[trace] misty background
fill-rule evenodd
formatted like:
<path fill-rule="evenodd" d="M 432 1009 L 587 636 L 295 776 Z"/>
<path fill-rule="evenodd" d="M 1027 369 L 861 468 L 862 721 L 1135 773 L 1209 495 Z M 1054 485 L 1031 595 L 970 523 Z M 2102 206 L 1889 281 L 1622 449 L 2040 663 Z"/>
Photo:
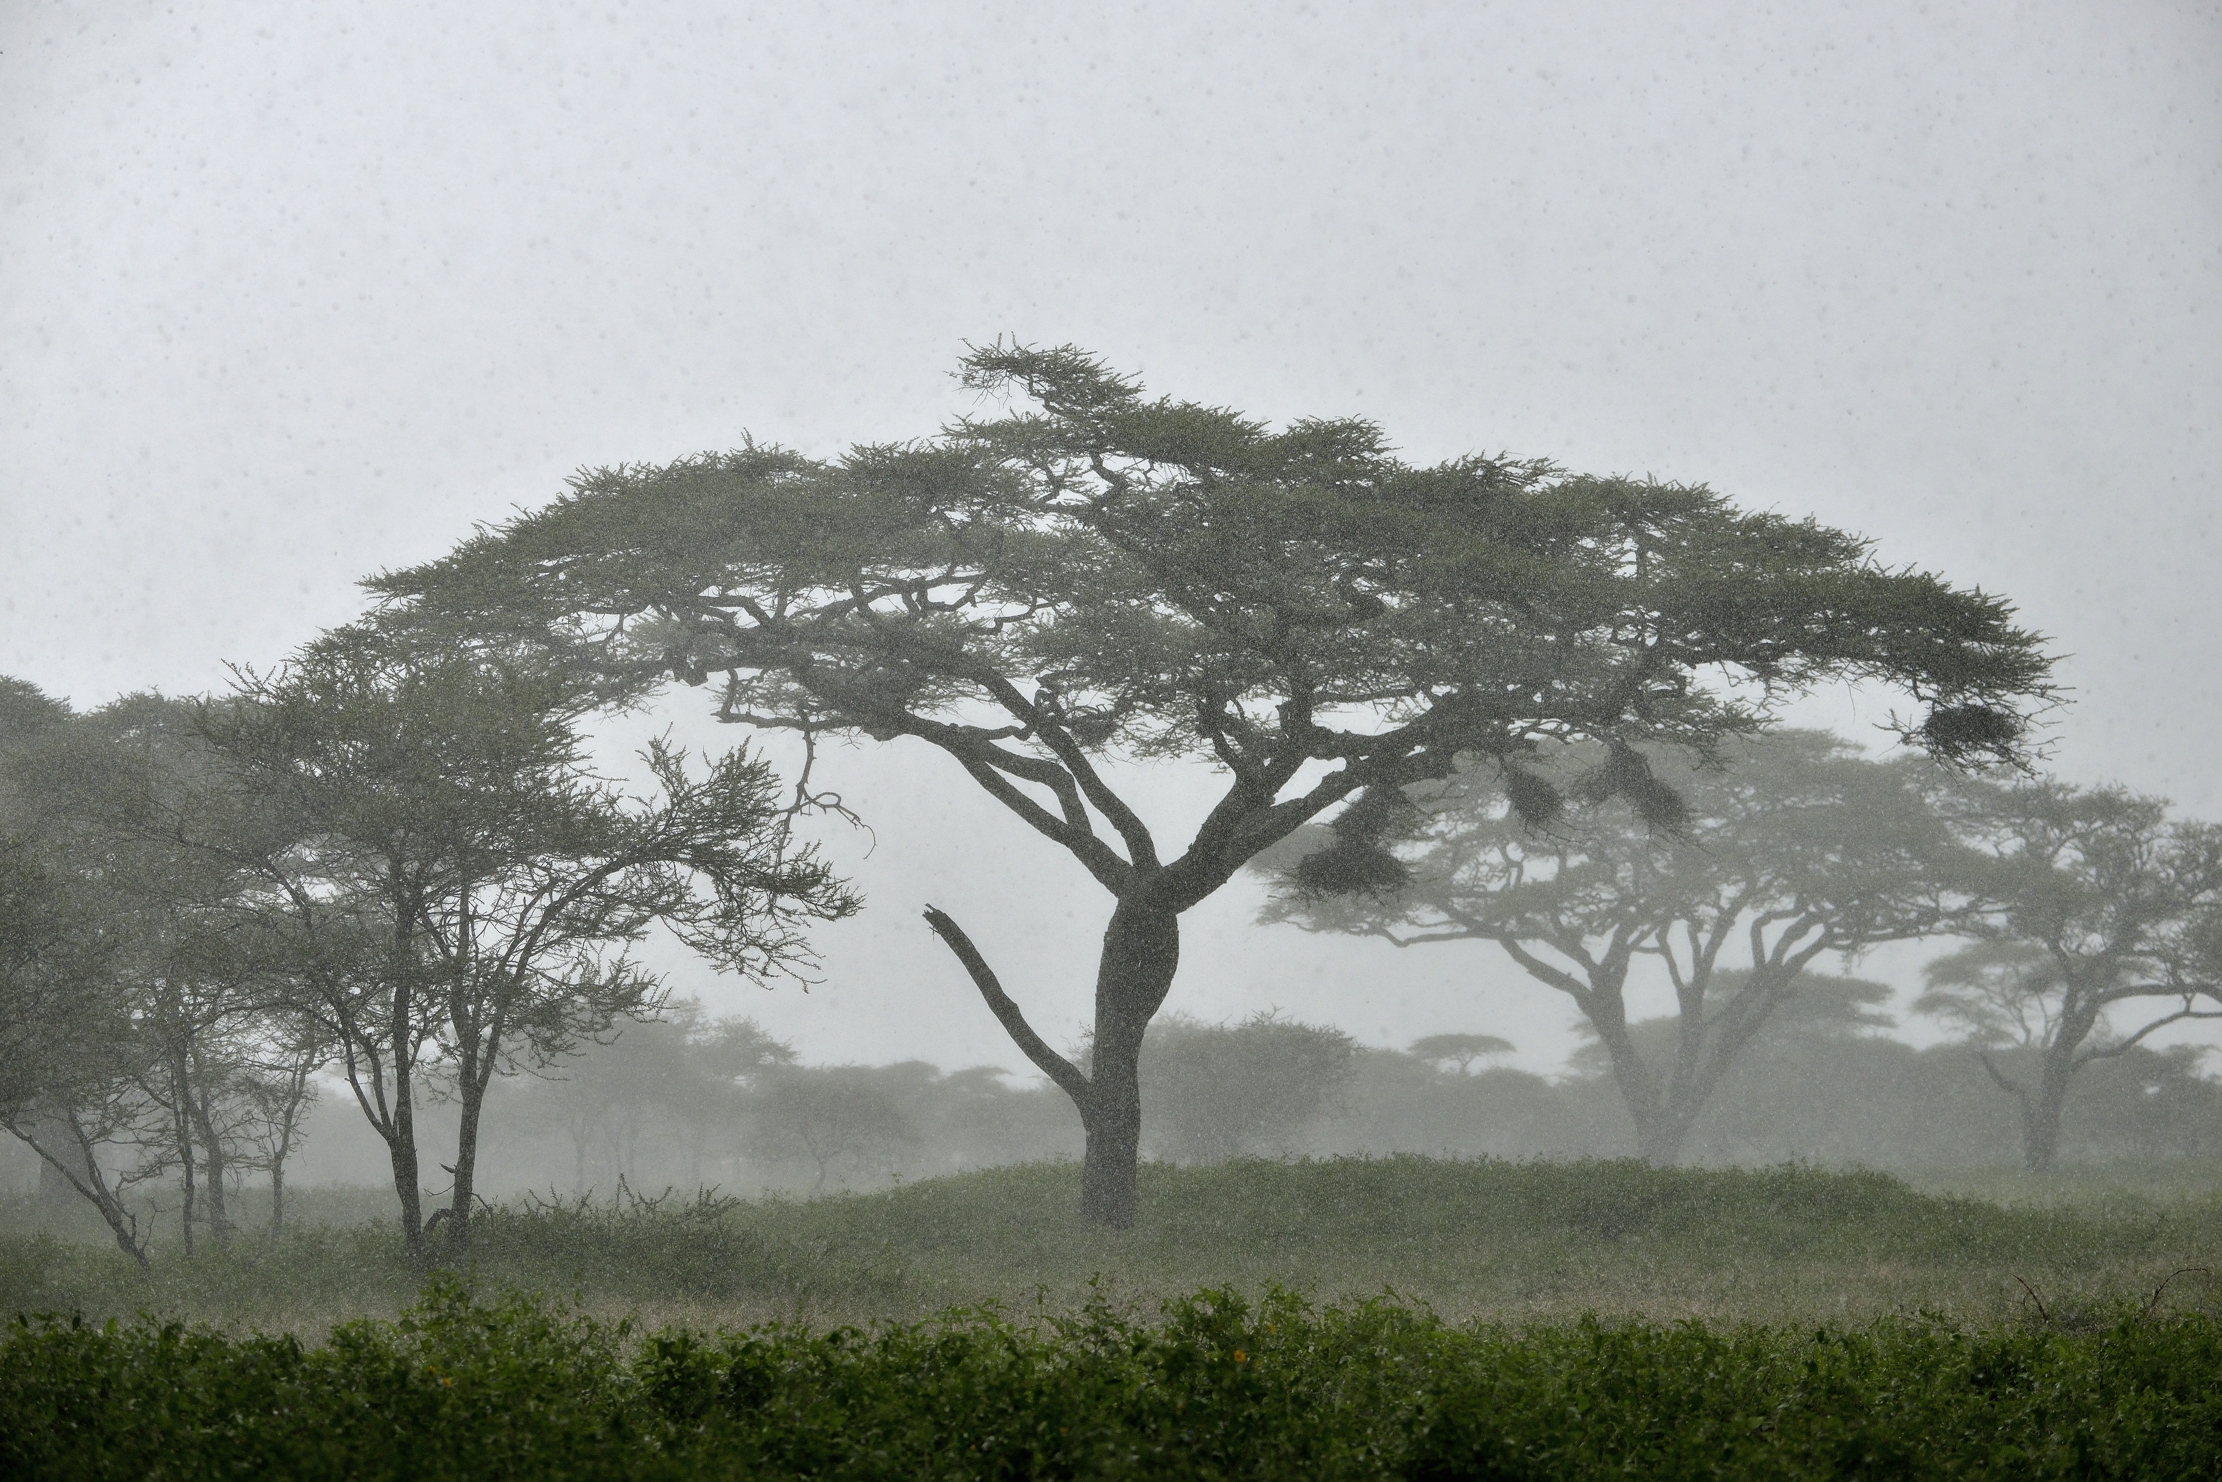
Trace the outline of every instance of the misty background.
<path fill-rule="evenodd" d="M 1267 416 L 1369 415 L 1414 462 L 1498 449 L 1583 470 L 1705 482 L 1737 501 L 1867 533 L 1881 558 L 2009 595 L 2059 652 L 2073 704 L 2052 717 L 2051 766 L 2071 783 L 2121 782 L 2216 817 L 2215 472 L 2222 460 L 2222 6 L 2190 4 L 1970 6 L 823 6 L 95 6 L 11 4 L 0 8 L 0 667 L 86 709 L 128 690 L 209 691 L 359 612 L 361 575 L 436 557 L 477 524 L 547 501 L 579 465 L 659 461 L 756 437 L 826 456 L 854 441 L 910 438 L 974 408 L 948 375 L 966 340 L 1075 341 L 1162 391 Z M 919 744 L 830 751 L 820 773 L 872 827 L 824 835 L 868 909 L 819 933 L 821 983 L 759 992 L 668 951 L 674 987 L 713 1016 L 747 1014 L 808 1063 L 1028 1068 L 917 914 L 929 900 L 962 918 L 1037 1026 L 1068 1043 L 1084 1024 L 1101 920 L 1092 882 Z M 1489 1064 L 1555 1078 L 1581 1049 L 1570 1009 L 1481 943 L 1413 951 L 1252 925 L 1264 888 L 1248 876 L 1190 915 L 1171 1011 L 1210 1025 L 1273 1007 L 1381 1052 L 1442 1031 L 1490 1032 L 1516 1047 Z M 698 749 L 742 741 L 684 689 L 603 732 L 612 765 L 664 730 Z M 1879 701 L 1838 692 L 1794 717 L 1878 743 Z M 1909 1000 L 1935 945 L 1877 952 L 1852 967 Z M 1136 788 L 1154 818 L 1195 806 L 1203 779 L 1162 766 Z M 297 1176 L 310 1180 L 352 1111 L 332 1096 Z M 1983 1101 L 2011 1152 L 2011 1107 L 1975 1079 Z"/>

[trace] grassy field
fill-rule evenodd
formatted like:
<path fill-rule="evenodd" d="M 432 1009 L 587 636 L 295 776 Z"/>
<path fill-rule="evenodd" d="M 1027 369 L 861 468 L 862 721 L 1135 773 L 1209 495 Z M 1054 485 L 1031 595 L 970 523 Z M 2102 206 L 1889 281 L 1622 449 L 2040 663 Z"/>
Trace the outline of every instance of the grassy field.
<path fill-rule="evenodd" d="M 0 1330 L 0 1473 L 27 1478 L 281 1476 L 307 1478 L 1088 1477 L 1525 1478 L 2142 1477 L 2222 1474 L 2222 1198 L 2184 1168 L 2123 1168 L 2038 1181 L 1990 1172 L 1927 1176 L 1927 1190 L 1879 1173 L 1386 1159 L 1146 1168 L 1141 1225 L 1124 1233 L 1079 1226 L 1075 1167 L 1022 1166 L 823 1200 L 510 1201 L 494 1209 L 455 1269 L 429 1275 L 406 1261 L 379 1192 L 305 1190 L 283 1240 L 244 1234 L 223 1250 L 158 1245 L 150 1274 L 96 1241 L 97 1226 L 32 1234 L 29 1204 L 0 1207 L 0 1312 L 37 1313 Z"/>
<path fill-rule="evenodd" d="M 1276 1284 L 1323 1303 L 1348 1303 L 1390 1292 L 1453 1323 L 1639 1319 L 1806 1324 L 1925 1312 L 1978 1326 L 2144 1303 L 2165 1283 L 2158 1310 L 2204 1310 L 2222 1297 L 2206 1267 L 2222 1270 L 2222 1201 L 2190 1179 L 2161 1187 L 2131 1171 L 2039 1192 L 1997 1187 L 2013 1203 L 1917 1189 L 1888 1175 L 1807 1170 L 1655 1170 L 1634 1163 L 1479 1163 L 1402 1158 L 1144 1169 L 1142 1221 L 1132 1232 L 1089 1230 L 1076 1221 L 1077 1169 L 1065 1164 L 996 1169 L 882 1192 L 803 1201 L 672 1198 L 619 1205 L 505 1202 L 482 1228 L 461 1267 L 475 1288 L 550 1292 L 598 1316 L 717 1329 L 779 1319 L 820 1323 L 917 1319 L 953 1306 L 995 1302 L 1014 1312 L 1070 1312 L 1099 1296 L 1127 1315 L 1148 1315 L 1163 1299 L 1213 1286 L 1255 1297 Z M 96 1319 L 147 1311 L 314 1337 L 350 1316 L 391 1316 L 415 1296 L 423 1276 L 405 1260 L 373 1194 L 320 1191 L 300 1201 L 284 1240 L 243 1235 L 227 1250 L 158 1248 L 151 1277 L 86 1238 L 23 1234 L 24 1209 L 1 1211 L 0 1312 L 81 1311 Z"/>

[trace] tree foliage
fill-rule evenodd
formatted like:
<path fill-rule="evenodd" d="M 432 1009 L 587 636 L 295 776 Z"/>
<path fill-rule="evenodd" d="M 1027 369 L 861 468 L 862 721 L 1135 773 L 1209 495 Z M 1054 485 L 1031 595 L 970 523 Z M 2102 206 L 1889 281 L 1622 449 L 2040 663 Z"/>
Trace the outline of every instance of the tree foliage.
<path fill-rule="evenodd" d="M 1331 1027 L 1298 1022 L 1266 1010 L 1231 1024 L 1208 1024 L 1176 1014 L 1153 1023 L 1144 1044 L 1142 1090 L 1156 1120 L 1150 1143 L 1156 1155 L 1181 1163 L 1209 1163 L 1240 1156 L 1280 1156 L 1295 1150 L 1310 1122 L 1327 1110 L 1334 1092 L 1350 1075 L 1357 1045 L 1347 1033 Z"/>
<path fill-rule="evenodd" d="M 266 1011 L 232 971 L 229 908 L 239 878 L 232 864 L 183 843 L 166 824 L 176 810 L 205 789 L 207 758 L 192 734 L 190 706 L 155 695 L 131 695 L 83 716 L 36 704 L 20 685 L 9 698 L 14 718 L 34 720 L 0 756 L 0 799 L 16 834 L 10 845 L 17 906 L 43 895 L 45 929 L 14 936 L 15 979 L 44 990 L 9 1006 L 11 1037 L 23 1041 L 25 1083 L 11 1091 L 5 1113 L 10 1130 L 36 1150 L 55 1179 L 98 1209 L 123 1249 L 143 1258 L 143 1235 L 124 1195 L 132 1186 L 176 1174 L 181 1185 L 180 1221 L 188 1250 L 201 1223 L 220 1240 L 228 1237 L 227 1183 L 259 1160 L 251 1146 L 267 1089 L 247 1048 L 266 1025 Z"/>
<path fill-rule="evenodd" d="M 1423 1061 L 1438 1064 L 1446 1062 L 1455 1064 L 1458 1075 L 1466 1075 L 1473 1061 L 1512 1052 L 1516 1046 L 1501 1037 L 1482 1033 L 1444 1033 L 1422 1037 L 1407 1048 L 1409 1054 Z"/>

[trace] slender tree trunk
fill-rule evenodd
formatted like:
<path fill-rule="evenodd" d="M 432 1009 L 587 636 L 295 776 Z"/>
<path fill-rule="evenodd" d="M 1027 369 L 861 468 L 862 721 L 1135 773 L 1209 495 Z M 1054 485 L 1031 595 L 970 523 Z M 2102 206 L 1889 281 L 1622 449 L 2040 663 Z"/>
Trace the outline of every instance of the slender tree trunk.
<path fill-rule="evenodd" d="M 226 1153 L 221 1138 L 217 1135 L 214 1117 L 208 1104 L 208 1089 L 204 1083 L 196 1097 L 188 1086 L 188 1105 L 192 1123 L 197 1125 L 205 1154 L 203 1161 L 207 1186 L 207 1223 L 212 1240 L 220 1247 L 228 1243 L 231 1229 L 226 1202 L 225 1182 L 228 1172 Z"/>
<path fill-rule="evenodd" d="M 150 1266 L 144 1243 L 138 1233 L 137 1221 L 108 1185 L 93 1156 L 91 1144 L 73 1111 L 43 1115 L 28 1135 L 19 1127 L 10 1128 L 41 1157 L 43 1190 L 49 1170 L 68 1192 L 93 1204 L 109 1227 L 119 1249 L 132 1258 L 144 1274 Z"/>
<path fill-rule="evenodd" d="M 478 1061 L 476 1055 L 466 1055 L 459 1080 L 460 1112 L 458 1123 L 458 1143 L 449 1210 L 448 1244 L 459 1250 L 467 1246 L 475 1187 L 475 1169 L 486 1084 L 478 1072 Z"/>
<path fill-rule="evenodd" d="M 181 1163 L 182 1192 L 181 1227 L 184 1253 L 189 1257 L 194 1253 L 194 1223 L 197 1216 L 195 1147 L 190 1114 L 190 1091 L 181 1056 L 173 1064 L 174 1134 Z"/>
<path fill-rule="evenodd" d="M 1096 1018 L 1089 1091 L 1082 1113 L 1087 1142 L 1082 1172 L 1082 1215 L 1090 1222 L 1123 1229 L 1133 1227 L 1138 1213 L 1138 1171 L 1141 1118 L 1139 1060 L 1145 1029 L 1169 993 L 1180 955 L 1178 917 L 1172 912 L 1120 903 L 1105 934 L 1096 989 Z"/>
<path fill-rule="evenodd" d="M 397 881 L 392 894 L 392 938 L 389 949 L 389 970 L 391 974 L 392 1012 L 387 1032 L 393 1070 L 394 1096 L 387 1142 L 400 1212 L 405 1246 L 412 1259 L 421 1265 L 426 1258 L 420 1158 L 414 1131 L 413 1084 L 413 1055 L 418 1007 L 413 990 L 417 969 L 411 934 L 420 916 L 420 901 Z"/>
<path fill-rule="evenodd" d="M 309 1074 L 305 1065 L 297 1064 L 291 1079 L 273 1149 L 270 1168 L 272 1200 L 270 1234 L 274 1238 L 282 1234 L 284 1211 L 284 1167 L 289 1158 L 309 1088 Z"/>
<path fill-rule="evenodd" d="M 207 1223 L 211 1239 L 220 1247 L 227 1243 L 230 1230 L 224 1183 L 228 1173 L 221 1143 L 204 1131 Z"/>
<path fill-rule="evenodd" d="M 414 1132 L 413 1081 L 406 1058 L 397 1053 L 394 1070 L 394 1096 L 391 1131 L 387 1137 L 391 1168 L 395 1182 L 405 1246 L 412 1257 L 422 1262 L 425 1252 L 420 1161 Z M 396 1051 L 403 1048 L 397 1035 Z"/>

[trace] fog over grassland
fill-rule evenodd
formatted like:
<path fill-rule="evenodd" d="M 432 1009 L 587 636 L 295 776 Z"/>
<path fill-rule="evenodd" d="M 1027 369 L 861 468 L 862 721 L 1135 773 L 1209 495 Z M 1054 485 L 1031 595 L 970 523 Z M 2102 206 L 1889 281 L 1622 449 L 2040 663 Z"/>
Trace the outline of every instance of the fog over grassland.
<path fill-rule="evenodd" d="M 1500 450 L 1587 471 L 1708 484 L 1738 504 L 1866 534 L 1879 561 L 2007 596 L 2056 654 L 2068 703 L 2043 717 L 2047 767 L 2068 783 L 2167 796 L 2183 818 L 2222 819 L 2212 755 L 2222 373 L 2222 20 L 2208 4 L 1803 7 L 1588 5 L 968 7 L 300 7 L 243 3 L 173 12 L 13 6 L 0 31 L 0 669 L 86 711 L 128 692 L 209 693 L 362 611 L 361 577 L 438 558 L 477 526 L 548 502 L 577 467 L 660 462 L 757 438 L 821 458 L 995 411 L 949 378 L 968 341 L 1083 345 L 1161 393 L 1265 418 L 1372 417 L 1411 464 Z M 869 826 L 813 825 L 866 909 L 814 932 L 817 981 L 758 991 L 658 937 L 644 951 L 697 1021 L 631 1028 L 554 1080 L 498 1082 L 488 1101 L 488 1187 L 868 1187 L 991 1163 L 1077 1155 L 1080 1130 L 919 917 L 929 901 L 961 918 L 1046 1039 L 1072 1048 L 1088 1024 L 1103 902 L 1071 857 L 1010 819 L 944 756 L 912 740 L 825 745 L 818 774 Z M 1566 1002 L 1483 941 L 1415 948 L 1256 922 L 1270 885 L 1245 874 L 1189 915 L 1157 1065 L 1191 1054 L 1191 1084 L 1300 1090 L 1228 1141 L 1226 1108 L 1181 1111 L 1173 1081 L 1155 1082 L 1145 1152 L 1170 1159 L 1393 1151 L 1582 1156 L 1630 1149 L 1609 1074 Z M 1813 967 L 1880 987 L 1768 1027 L 1691 1137 L 1690 1160 L 1978 1166 L 2019 1160 L 2015 1112 L 1947 1022 L 1912 1010 L 1940 941 L 1896 942 Z M 2190 1023 L 2094 1070 L 2071 1099 L 2063 1158 L 2215 1157 L 2222 1126 Z M 596 752 L 614 771 L 659 734 L 702 755 L 742 739 L 685 686 L 598 726 Z M 294 1179 L 375 1183 L 382 1155 L 342 1088 L 327 1085 Z M 1150 821 L 1192 817 L 1215 785 L 1200 767 L 1131 760 L 1121 769 Z M 1829 689 L 1790 714 L 1891 756 L 1886 695 Z M 780 1052 L 738 1072 L 689 1060 L 718 1022 L 748 1019 Z M 1303 1076 L 1243 1060 L 1276 1026 L 1320 1031 Z M 1436 1034 L 1497 1035 L 1510 1046 L 1463 1063 L 1409 1053 Z M 1635 1019 L 1671 1011 L 1667 978 L 1646 963 L 1629 990 Z"/>

